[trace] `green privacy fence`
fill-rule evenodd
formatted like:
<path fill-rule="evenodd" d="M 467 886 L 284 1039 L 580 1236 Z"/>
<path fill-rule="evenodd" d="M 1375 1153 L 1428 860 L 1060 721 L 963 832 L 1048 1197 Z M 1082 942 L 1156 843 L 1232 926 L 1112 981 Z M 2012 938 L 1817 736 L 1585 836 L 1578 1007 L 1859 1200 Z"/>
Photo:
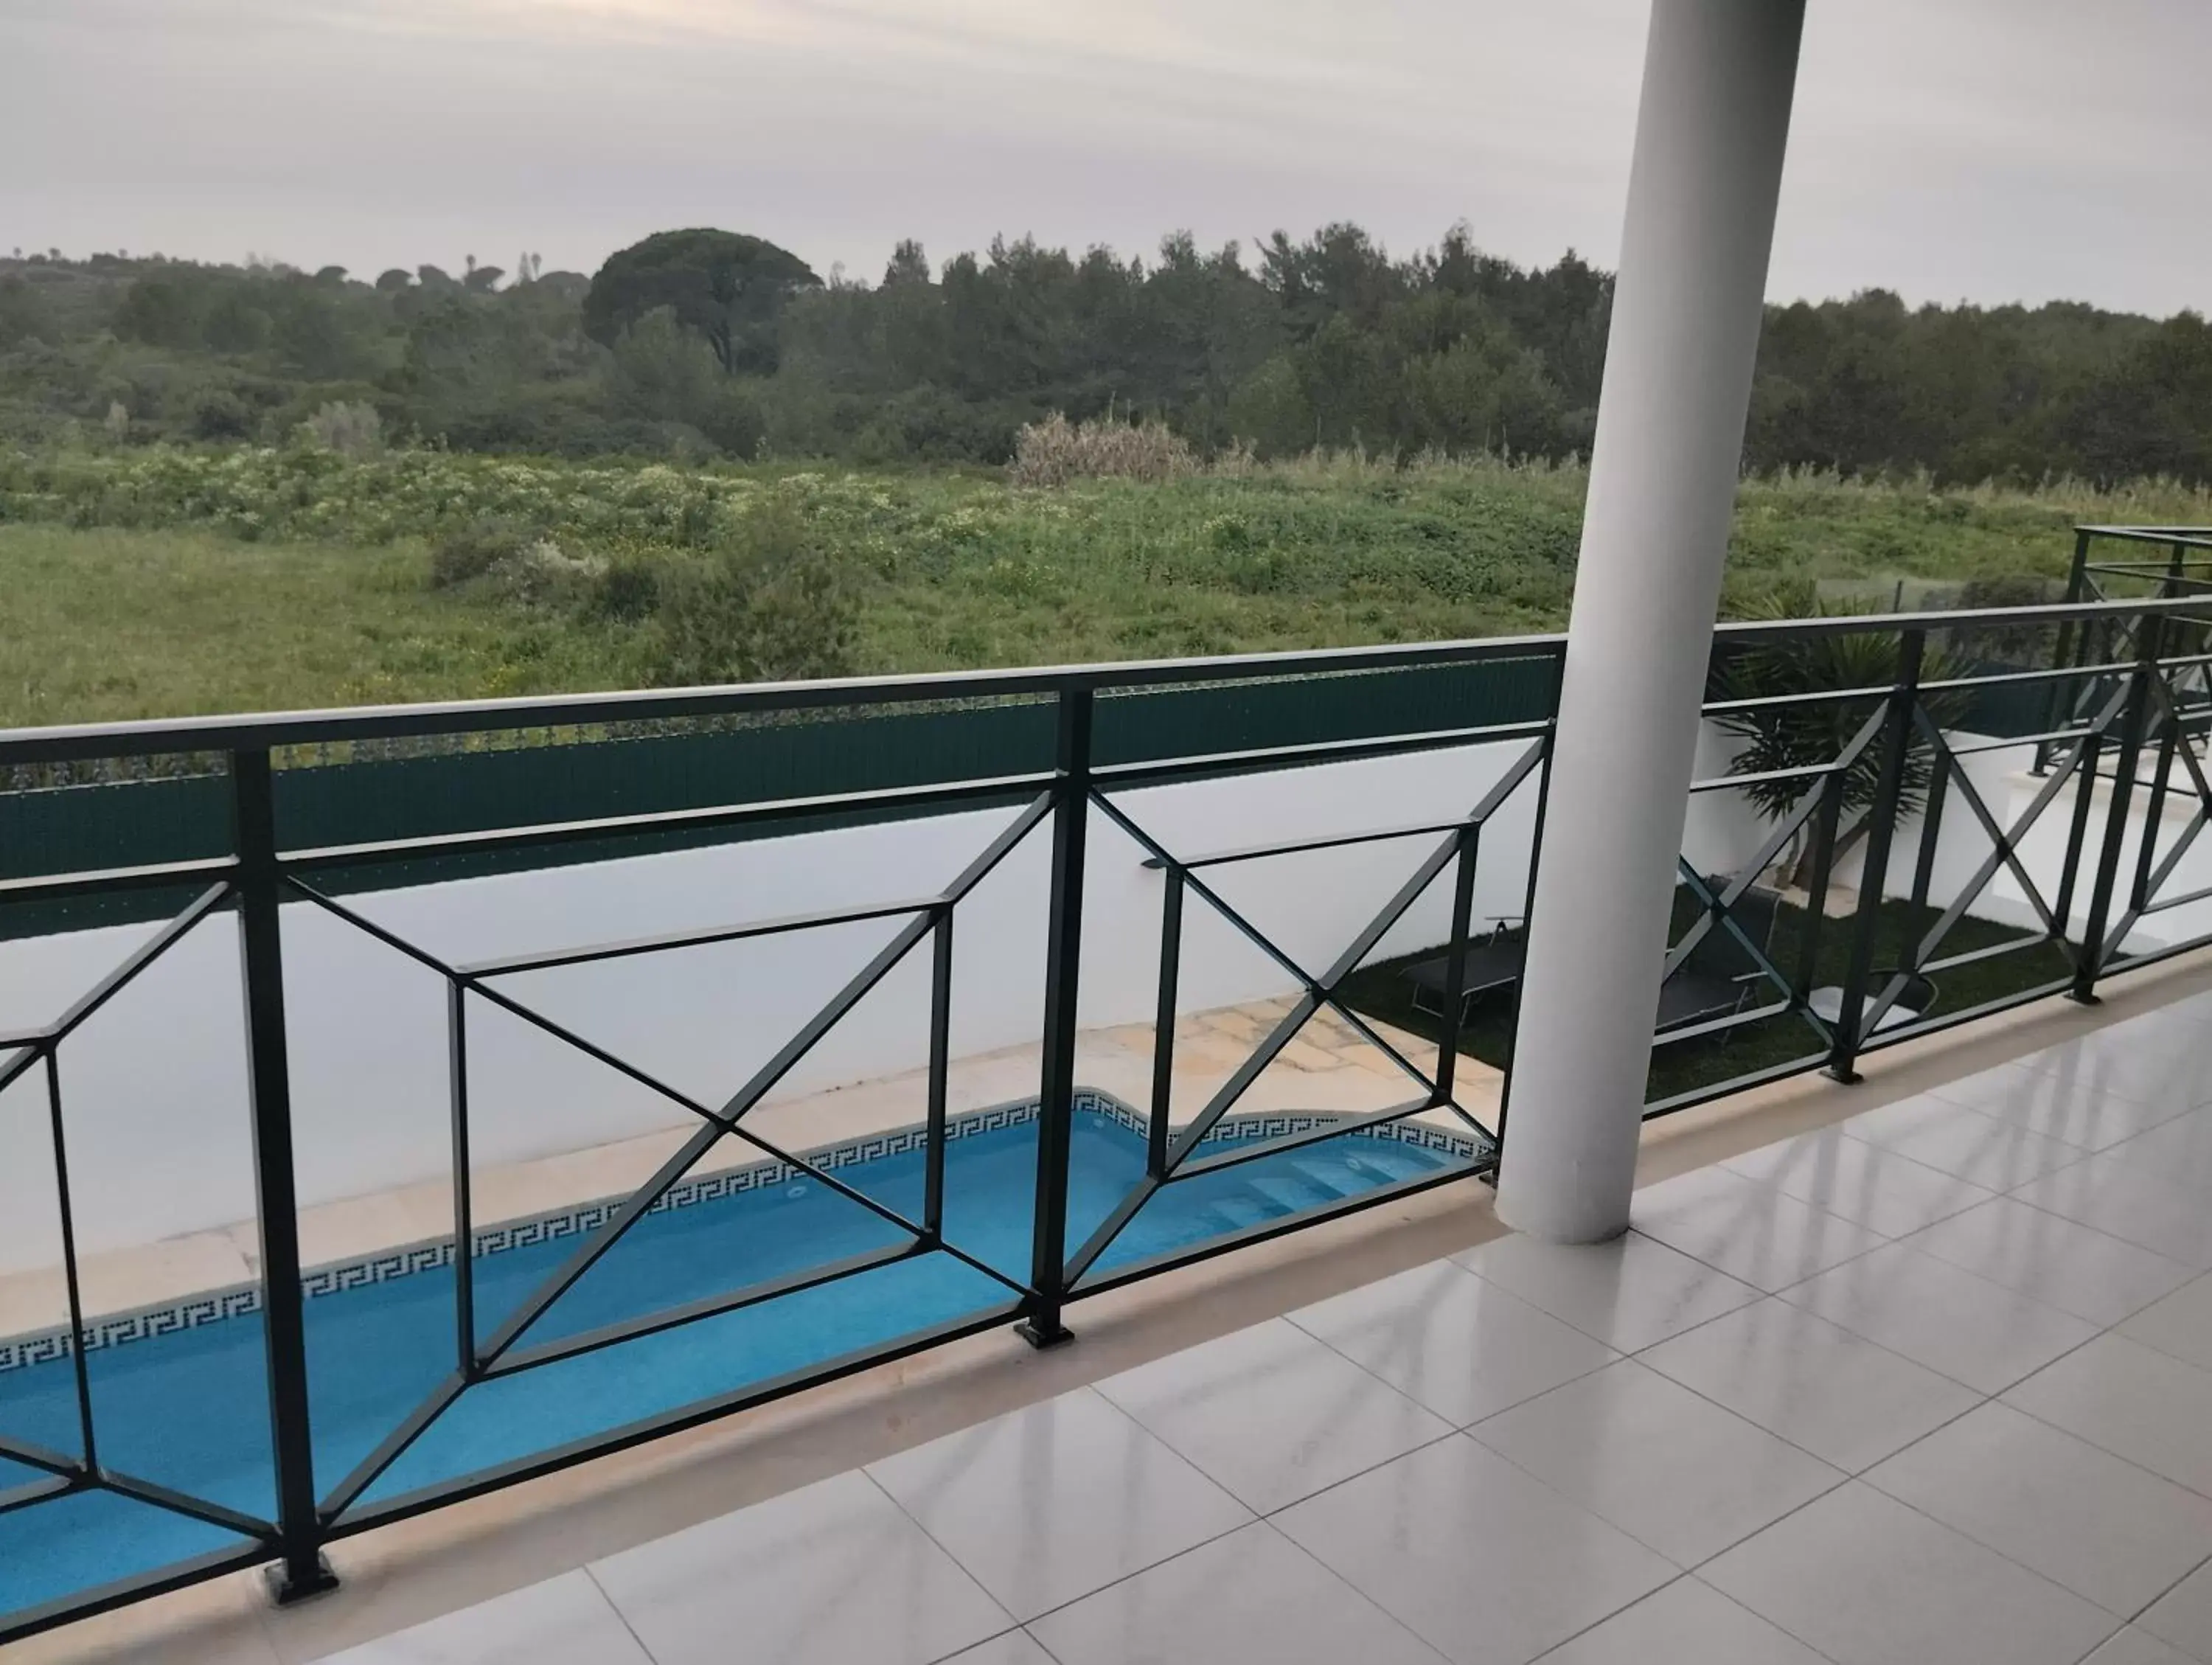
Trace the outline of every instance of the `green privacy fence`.
<path fill-rule="evenodd" d="M 275 775 L 279 831 L 289 848 L 419 838 L 503 828 L 822 797 L 1048 771 L 1054 763 L 1054 715 L 1049 701 L 1009 701 L 796 712 L 711 730 L 617 738 L 548 734 L 542 743 L 362 761 L 299 760 Z M 1534 658 L 1311 677 L 1291 681 L 1212 684 L 1108 694 L 1098 700 L 1095 753 L 1102 767 L 1206 750 L 1253 750 L 1532 720 L 1550 715 L 1555 699 L 1553 661 Z M 208 774 L 0 793 L 0 880 L 222 856 L 232 848 L 228 781 Z M 349 888 L 416 884 L 896 818 L 908 811 L 878 807 L 750 828 L 661 831 L 526 853 L 453 854 L 366 871 Z M 116 894 L 0 908 L 0 938 L 167 916 L 176 899 L 167 895 Z"/>

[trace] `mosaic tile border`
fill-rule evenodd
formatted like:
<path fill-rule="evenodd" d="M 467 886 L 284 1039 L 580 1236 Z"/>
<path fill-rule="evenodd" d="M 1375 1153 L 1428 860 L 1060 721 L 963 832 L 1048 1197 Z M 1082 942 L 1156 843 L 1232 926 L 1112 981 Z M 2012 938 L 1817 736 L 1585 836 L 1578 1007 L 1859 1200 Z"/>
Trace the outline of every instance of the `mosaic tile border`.
<path fill-rule="evenodd" d="M 258 1312 L 263 1302 L 256 1282 L 215 1291 L 184 1301 L 101 1318 L 87 1328 L 83 1342 L 88 1353 Z M 451 1241 L 414 1244 L 370 1257 L 311 1269 L 303 1275 L 302 1291 L 309 1300 L 450 1267 L 454 1256 Z M 618 1195 L 477 1231 L 471 1241 L 477 1257 L 530 1247 L 587 1231 L 604 1223 L 624 1200 Z M 679 1182 L 653 1206 L 651 1213 L 689 1206 L 791 1182 L 800 1170 L 773 1158 Z M 815 1165 L 830 1170 L 903 1154 L 925 1146 L 927 1128 L 916 1123 L 804 1154 Z M 1310 1112 L 1228 1118 L 1203 1142 L 1201 1148 L 1285 1137 L 1349 1120 L 1346 1115 Z M 1489 1141 L 1409 1121 L 1368 1127 L 1365 1136 L 1401 1141 L 1468 1158 L 1487 1154 Z M 72 1353 L 72 1337 L 66 1328 L 0 1340 L 0 1373 L 66 1358 Z M 946 1137 L 956 1140 L 1034 1121 L 1039 1102 L 1030 1098 L 947 1118 Z M 1075 1107 L 1141 1135 L 1149 1130 L 1146 1116 L 1112 1095 L 1085 1088 L 1076 1094 Z"/>

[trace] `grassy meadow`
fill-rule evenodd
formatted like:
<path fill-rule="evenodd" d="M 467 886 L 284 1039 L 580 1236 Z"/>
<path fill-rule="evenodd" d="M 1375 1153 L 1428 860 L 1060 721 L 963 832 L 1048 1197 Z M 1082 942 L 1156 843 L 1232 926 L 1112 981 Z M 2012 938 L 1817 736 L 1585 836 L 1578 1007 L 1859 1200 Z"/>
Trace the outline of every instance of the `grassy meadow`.
<path fill-rule="evenodd" d="M 797 516 L 836 571 L 851 613 L 839 664 L 857 671 L 920 671 L 1437 639 L 1558 629 L 1567 617 L 1585 477 L 1579 467 L 1473 459 L 1394 463 L 1342 455 L 1194 473 L 1164 481 L 1093 480 L 1049 489 L 1014 487 L 995 471 L 867 471 L 532 462 L 410 449 L 354 461 L 294 447 L 0 454 L 0 726 L 628 686 L 652 679 L 652 620 L 599 597 L 604 583 L 433 582 L 439 542 L 485 524 L 521 529 L 566 572 L 592 574 L 713 544 L 719 530 L 771 503 Z M 1807 581 L 1886 599 L 1889 585 L 2063 577 L 2076 520 L 2212 520 L 2212 494 L 2153 483 L 2103 494 L 2081 488 L 1940 489 L 1808 474 L 1747 480 L 1739 499 L 1724 611 Z"/>

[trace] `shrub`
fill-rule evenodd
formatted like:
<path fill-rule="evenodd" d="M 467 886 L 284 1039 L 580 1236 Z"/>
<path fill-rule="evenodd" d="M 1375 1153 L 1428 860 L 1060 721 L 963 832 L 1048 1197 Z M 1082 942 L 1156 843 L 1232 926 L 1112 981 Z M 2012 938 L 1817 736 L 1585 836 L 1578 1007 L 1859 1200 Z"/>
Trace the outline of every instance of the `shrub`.
<path fill-rule="evenodd" d="M 200 392 L 192 402 L 190 421 L 191 433 L 195 438 L 213 441 L 244 439 L 252 434 L 256 422 L 255 412 L 236 393 L 226 388 L 211 388 Z"/>
<path fill-rule="evenodd" d="M 301 424 L 302 432 L 313 443 L 350 460 L 361 460 L 377 455 L 382 449 L 381 419 L 374 408 L 365 402 L 353 403 L 334 401 L 325 404 Z"/>
<path fill-rule="evenodd" d="M 649 617 L 657 610 L 662 592 L 659 570 L 649 561 L 630 556 L 611 562 L 597 575 L 584 608 L 588 617 L 619 623 L 635 623 Z"/>
<path fill-rule="evenodd" d="M 1139 425 L 1105 417 L 1073 424 L 1058 411 L 1018 429 L 1015 441 L 1015 454 L 1008 468 L 1009 479 L 1017 486 L 1057 487 L 1081 478 L 1125 478 L 1158 483 L 1195 472 L 1198 460 L 1188 443 L 1157 420 Z"/>
<path fill-rule="evenodd" d="M 487 576 L 496 568 L 523 555 L 534 542 L 527 533 L 508 522 L 489 521 L 472 524 L 445 533 L 434 543 L 430 552 L 429 580 L 432 588 L 448 588 Z"/>
<path fill-rule="evenodd" d="M 797 504 L 778 495 L 733 521 L 711 553 L 670 563 L 659 578 L 650 671 L 662 686 L 825 678 L 848 672 L 859 601 L 848 574 Z"/>

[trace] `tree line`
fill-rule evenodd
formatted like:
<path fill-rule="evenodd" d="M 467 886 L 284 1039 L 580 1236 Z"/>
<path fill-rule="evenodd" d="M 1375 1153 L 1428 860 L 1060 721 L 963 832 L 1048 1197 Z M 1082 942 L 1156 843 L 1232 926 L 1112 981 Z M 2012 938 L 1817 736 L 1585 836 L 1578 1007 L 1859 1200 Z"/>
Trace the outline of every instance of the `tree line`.
<path fill-rule="evenodd" d="M 1242 447 L 1267 456 L 1358 446 L 1371 453 L 1486 451 L 1561 458 L 1589 450 L 1601 384 L 1613 280 L 1570 251 L 1551 267 L 1524 267 L 1482 252 L 1462 226 L 1429 249 L 1396 258 L 1355 224 L 1208 250 L 1179 233 L 1145 258 L 1002 240 L 934 266 L 917 243 L 900 242 L 877 282 L 822 277 L 797 256 L 759 238 L 707 229 L 661 233 L 611 257 L 596 275 L 549 270 L 526 252 L 511 271 L 470 259 L 458 276 L 428 264 L 362 279 L 340 269 L 44 253 L 0 259 L 0 434 L 19 443 L 279 441 L 333 401 L 373 406 L 385 432 L 470 450 L 544 453 L 823 457 L 859 463 L 1003 462 L 1020 427 L 1052 412 L 1163 420 L 1204 453 Z M 1925 471 L 1947 483 L 2069 476 L 2101 482 L 2152 475 L 2212 481 L 2212 332 L 2193 311 L 2160 320 L 2079 305 L 1913 307 L 1873 289 L 1847 300 L 1769 307 L 1746 445 L 1747 467 Z"/>

